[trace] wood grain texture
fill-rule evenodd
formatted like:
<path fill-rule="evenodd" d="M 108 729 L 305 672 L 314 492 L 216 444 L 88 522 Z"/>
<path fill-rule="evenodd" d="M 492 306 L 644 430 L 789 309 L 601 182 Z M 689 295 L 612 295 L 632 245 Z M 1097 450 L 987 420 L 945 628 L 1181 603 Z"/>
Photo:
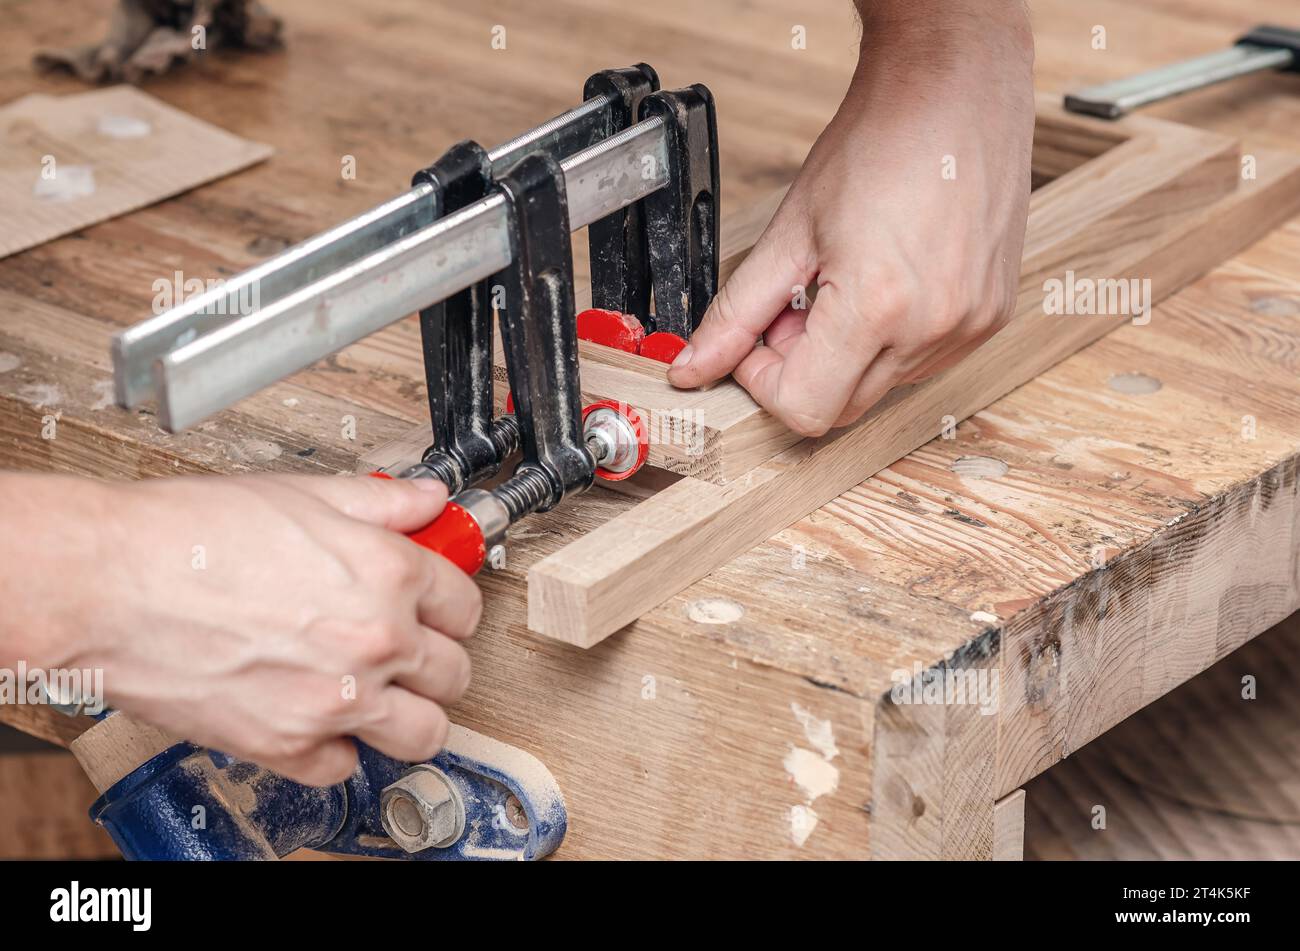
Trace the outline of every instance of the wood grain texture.
<path fill-rule="evenodd" d="M 45 706 L 0 704 L 0 722 L 56 745 L 66 747 L 95 722 L 86 716 L 67 717 Z"/>
<path fill-rule="evenodd" d="M 1136 136 L 1036 192 L 1032 198 L 1020 293 L 1012 322 L 955 368 L 922 383 L 895 390 L 852 428 L 798 444 L 725 487 L 687 478 L 529 570 L 529 627 L 539 633 L 585 647 L 598 642 L 685 586 L 928 441 L 953 420 L 961 420 L 1120 324 L 1115 318 L 1068 318 L 1044 313 L 1044 280 L 1072 271 L 1114 279 L 1147 279 L 1154 299 L 1163 298 L 1300 207 L 1300 162 L 1278 159 L 1275 176 L 1239 189 L 1236 147 L 1226 139 L 1171 127 L 1156 134 Z M 1235 233 L 1237 245 L 1218 239 Z"/>
<path fill-rule="evenodd" d="M 1018 789 L 995 803 L 993 812 L 994 830 L 993 861 L 1022 861 L 1025 856 L 1025 836 L 1026 792 L 1022 789 Z"/>
<path fill-rule="evenodd" d="M 1292 683 L 1285 673 L 1300 650 L 1300 615 L 1293 615 L 1231 655 L 1195 677 L 1033 780 L 1027 788 L 1026 857 L 1034 859 L 1130 860 L 1299 859 L 1300 848 L 1300 726 Z"/>
<path fill-rule="evenodd" d="M 1291 224 L 1164 302 L 1146 327 L 1124 326 L 986 408 L 778 534 L 733 559 L 589 652 L 533 636 L 525 629 L 524 567 L 630 507 L 635 500 L 597 489 L 580 506 L 531 518 L 513 534 L 511 567 L 482 575 L 487 610 L 470 648 L 476 679 L 452 719 L 540 756 L 564 788 L 573 823 L 558 858 L 865 856 L 888 830 L 874 799 L 945 761 L 903 759 L 877 789 L 873 756 L 880 705 L 895 671 L 935 665 L 1056 593 L 1059 605 L 1080 597 L 1096 549 L 1108 557 L 1153 546 L 1163 529 L 1236 494 L 1215 516 L 1222 532 L 1250 532 L 1252 486 L 1266 493 L 1266 474 L 1298 454 L 1300 234 Z M 352 471 L 361 456 L 425 419 L 417 324 L 406 320 L 175 438 L 159 432 L 149 411 L 128 415 L 103 402 L 108 334 L 149 314 L 152 281 L 175 270 L 206 277 L 231 273 L 390 196 L 442 149 L 465 136 L 495 143 L 573 104 L 582 75 L 610 64 L 651 61 L 671 86 L 703 80 L 719 99 L 725 211 L 751 205 L 789 181 L 844 90 L 857 51 L 850 4 L 809 5 L 796 13 L 811 38 L 807 50 L 791 50 L 789 2 L 610 4 L 333 3 L 275 0 L 287 24 L 287 51 L 267 57 L 223 53 L 148 88 L 171 105 L 278 150 L 272 161 L 164 203 L 0 261 L 0 349 L 21 362 L 0 375 L 0 465 L 124 479 L 175 472 Z M 1222 47 L 1258 20 L 1287 20 L 1291 2 L 1157 4 L 1034 2 L 1040 88 L 1055 91 Z M 1300 148 L 1297 77 L 1264 75 L 1159 107 L 1158 114 L 1245 139 L 1246 147 Z M 33 76 L 27 61 L 32 47 L 97 39 L 104 9 L 90 0 L 67 0 L 56 18 L 44 4 L 11 4 L 0 54 L 0 99 L 81 89 L 69 79 Z M 785 767 L 815 768 L 819 753 L 791 704 L 832 725 L 838 784 L 811 801 Z M 1224 645 L 1259 630 L 1247 578 L 1238 576 L 1221 619 Z M 1201 580 L 1184 559 L 1166 559 L 1169 598 Z M 1111 378 L 1136 372 L 1158 379 L 1163 388 L 1147 395 L 1115 391 Z M 23 728 L 53 735 L 58 714 L 40 710 Z M 491 24 L 508 24 L 510 50 L 489 50 Z M 991 811 L 998 791 L 946 784 L 985 797 L 964 805 Z M 1279 539 L 1247 564 L 1292 557 Z M 1108 25 L 1109 50 L 1090 50 L 1090 27 Z M 58 439 L 41 439 L 42 416 L 59 417 Z M 339 159 L 357 158 L 358 179 L 340 180 Z M 1165 638 L 1178 649 L 1176 599 Z M 1255 418 L 1254 439 L 1242 438 L 1244 416 Z"/>
<path fill-rule="evenodd" d="M 124 714 L 118 713 L 97 722 L 70 743 L 69 748 L 93 785 L 102 794 L 134 769 L 178 742 L 178 738 L 147 723 L 135 720 Z"/>
<path fill-rule="evenodd" d="M 0 257 L 173 196 L 266 159 L 273 151 L 267 146 L 242 139 L 173 108 L 134 87 L 118 86 L 63 96 L 31 95 L 0 107 Z"/>
<path fill-rule="evenodd" d="M 105 831 L 90 821 L 88 811 L 97 794 L 73 757 L 62 751 L 14 753 L 0 756 L 0 859 L 19 860 L 101 859 L 119 857 L 119 852 Z"/>
<path fill-rule="evenodd" d="M 1087 229 L 1104 247 L 1114 229 L 1158 233 L 1167 219 L 1146 209 L 1144 195 L 1228 144 L 1193 129 L 1138 115 L 1110 123 L 1064 112 L 1055 96 L 1041 95 L 1038 100 L 1032 163 L 1036 188 L 1069 176 L 1064 184 L 1032 200 L 1026 240 L 1026 262 L 1041 265 L 1037 256 Z M 630 405 L 646 420 L 650 435 L 648 465 L 722 485 L 738 479 L 803 438 L 766 412 L 732 379 L 721 380 L 704 390 L 682 390 L 670 386 L 663 363 L 584 342 L 580 346 L 583 401 L 614 400 Z M 722 220 L 722 273 L 725 278 L 742 261 L 768 225 L 787 189 L 780 189 L 754 206 L 730 214 Z M 1208 189 L 1198 191 L 1190 179 L 1175 193 L 1160 193 L 1161 213 L 1176 210 L 1175 203 L 1203 201 L 1227 190 L 1237 177 L 1224 175 L 1217 185 L 1207 176 Z M 504 408 L 505 358 L 498 342 L 494 371 L 499 386 L 499 410 Z M 585 275 L 579 274 L 579 312 L 589 305 Z M 429 442 L 428 429 L 422 426 L 408 440 Z M 1125 216 L 1115 214 L 1119 207 L 1129 208 Z"/>

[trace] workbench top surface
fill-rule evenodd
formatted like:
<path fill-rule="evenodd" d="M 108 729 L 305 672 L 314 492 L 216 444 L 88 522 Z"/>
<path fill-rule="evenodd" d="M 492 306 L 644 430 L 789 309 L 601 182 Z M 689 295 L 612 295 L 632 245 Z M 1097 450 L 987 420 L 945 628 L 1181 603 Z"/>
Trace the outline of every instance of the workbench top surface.
<path fill-rule="evenodd" d="M 684 820 L 672 808 L 692 767 L 750 782 L 805 784 L 784 753 L 813 743 L 818 722 L 834 723 L 843 794 L 816 805 L 823 825 L 852 834 L 870 801 L 871 712 L 895 670 L 936 663 L 1092 573 L 1099 550 L 1113 558 L 1239 488 L 1286 467 L 1293 492 L 1300 424 L 1295 327 L 1300 315 L 1300 228 L 1294 222 L 1161 305 L 1150 326 L 1125 326 L 958 426 L 955 439 L 930 443 L 671 600 L 588 653 L 528 635 L 520 586 L 485 577 L 488 611 L 473 650 L 477 678 L 456 719 L 563 763 L 562 784 L 576 801 L 573 854 L 618 854 L 594 829 L 611 815 L 610 789 L 649 803 L 626 855 L 655 847 L 669 855 Z M 492 145 L 574 104 L 590 71 L 638 61 L 653 63 L 667 87 L 706 82 L 719 104 L 724 214 L 787 184 L 838 102 L 855 60 L 857 32 L 848 0 L 810 5 L 768 0 L 720 3 L 430 3 L 269 1 L 286 22 L 287 48 L 275 54 L 221 54 L 149 84 L 146 91 L 196 116 L 277 150 L 269 162 L 162 203 L 0 261 L 0 348 L 20 362 L 0 377 L 0 466 L 128 479 L 189 472 L 352 472 L 359 458 L 426 419 L 417 322 L 408 318 L 178 437 L 160 432 L 150 411 L 128 413 L 111 406 L 109 334 L 149 315 L 155 280 L 174 273 L 224 277 L 393 195 L 449 144 L 466 137 Z M 1287 22 L 1293 3 L 1208 0 L 1150 7 L 1112 0 L 1086 4 L 1034 2 L 1038 88 L 1055 92 L 1220 48 L 1259 21 Z M 1256 76 L 1155 108 L 1153 114 L 1239 136 L 1251 145 L 1300 150 L 1300 77 Z M 0 103 L 31 92 L 66 93 L 84 88 L 68 77 L 38 76 L 28 65 L 32 49 L 94 40 L 103 32 L 108 3 L 69 0 L 54 17 L 42 2 L 0 2 Z M 792 795 L 765 805 L 787 834 L 767 855 L 824 842 L 790 830 Z M 536 520 L 537 533 L 600 519 L 597 503 Z M 1113 385 L 1116 374 L 1142 374 L 1148 393 Z M 751 691 L 784 717 L 747 715 Z M 40 439 L 42 417 L 59 415 L 58 439 Z M 491 50 L 492 25 L 506 25 L 507 49 Z M 1107 26 L 1107 50 L 1091 49 L 1093 26 Z M 807 49 L 791 49 L 794 26 L 807 27 Z M 356 179 L 341 179 L 340 162 L 354 155 Z M 741 800 L 719 805 L 716 817 L 735 817 Z M 343 438 L 343 417 L 355 419 L 355 441 Z M 619 698 L 645 698 L 643 713 Z"/>

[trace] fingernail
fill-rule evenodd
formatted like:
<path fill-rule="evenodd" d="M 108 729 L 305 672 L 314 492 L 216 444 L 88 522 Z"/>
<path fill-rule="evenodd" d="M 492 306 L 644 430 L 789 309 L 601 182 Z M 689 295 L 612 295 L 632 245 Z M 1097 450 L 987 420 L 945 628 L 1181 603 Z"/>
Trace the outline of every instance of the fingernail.
<path fill-rule="evenodd" d="M 408 480 L 420 490 L 429 492 L 433 491 L 437 491 L 444 488 L 443 483 L 436 479 L 428 477 L 418 477 Z"/>
<path fill-rule="evenodd" d="M 678 353 L 670 367 L 675 369 L 684 367 L 691 361 L 693 354 L 693 346 L 688 344 Z"/>

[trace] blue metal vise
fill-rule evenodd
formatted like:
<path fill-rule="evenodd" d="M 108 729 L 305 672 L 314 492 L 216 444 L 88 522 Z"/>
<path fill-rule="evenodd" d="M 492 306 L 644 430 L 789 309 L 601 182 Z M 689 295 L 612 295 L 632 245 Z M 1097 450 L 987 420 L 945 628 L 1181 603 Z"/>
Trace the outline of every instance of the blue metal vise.
<path fill-rule="evenodd" d="M 427 860 L 529 860 L 542 858 L 559 847 L 567 828 L 567 814 L 560 789 L 545 765 L 527 753 L 453 724 L 444 750 L 424 765 L 395 761 L 358 741 L 359 767 L 345 782 L 329 787 L 303 786 L 256 765 L 181 742 L 162 750 L 109 787 L 90 808 L 91 819 L 104 827 L 128 860 L 244 860 L 281 858 L 301 848 L 348 855 Z"/>

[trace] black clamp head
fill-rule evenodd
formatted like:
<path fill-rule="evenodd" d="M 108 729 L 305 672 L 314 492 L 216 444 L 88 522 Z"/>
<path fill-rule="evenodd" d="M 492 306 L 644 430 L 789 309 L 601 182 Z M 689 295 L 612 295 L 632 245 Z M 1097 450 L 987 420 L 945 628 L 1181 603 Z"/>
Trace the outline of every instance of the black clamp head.
<path fill-rule="evenodd" d="M 1300 71 L 1300 30 L 1272 25 L 1259 25 L 1236 41 L 1236 45 L 1249 45 L 1289 50 L 1293 55 L 1288 65 L 1280 67 L 1280 71 Z"/>
<path fill-rule="evenodd" d="M 520 160 L 497 185 L 509 208 L 513 262 L 506 273 L 504 306 L 497 311 L 523 458 L 513 476 L 493 490 L 510 509 L 512 522 L 530 511 L 544 511 L 557 505 L 567 494 L 588 488 L 594 479 L 595 459 L 584 444 L 569 220 L 564 174 L 558 161 L 548 153 L 535 152 Z"/>
<path fill-rule="evenodd" d="M 655 307 L 652 331 L 673 333 L 687 340 L 698 325 L 717 290 L 719 269 L 719 173 L 716 112 L 713 98 L 706 86 L 697 84 L 681 90 L 656 92 L 642 100 L 639 117 L 642 122 L 657 117 L 663 121 L 666 136 L 669 183 L 644 199 L 645 222 L 651 267 Z"/>
<path fill-rule="evenodd" d="M 643 319 L 648 315 L 650 300 L 650 264 L 647 254 L 643 214 L 639 204 L 634 204 L 591 224 L 588 231 L 592 302 L 594 307 L 634 315 Z M 584 101 L 603 96 L 609 101 L 605 138 L 626 130 L 636 123 L 642 99 L 659 89 L 659 79 L 654 70 L 645 63 L 632 67 L 604 70 L 589 77 L 584 86 Z"/>
<path fill-rule="evenodd" d="M 492 319 L 487 281 L 482 281 L 420 311 L 421 334 L 433 443 L 424 454 L 423 463 L 447 485 L 451 494 L 496 473 L 511 445 L 513 423 L 497 426 L 493 421 L 492 364 L 493 342 Z M 413 185 L 426 183 L 432 186 L 432 217 L 436 219 L 455 212 L 487 196 L 494 189 L 489 153 L 474 141 L 464 141 L 450 148 L 436 163 L 414 174 Z"/>

